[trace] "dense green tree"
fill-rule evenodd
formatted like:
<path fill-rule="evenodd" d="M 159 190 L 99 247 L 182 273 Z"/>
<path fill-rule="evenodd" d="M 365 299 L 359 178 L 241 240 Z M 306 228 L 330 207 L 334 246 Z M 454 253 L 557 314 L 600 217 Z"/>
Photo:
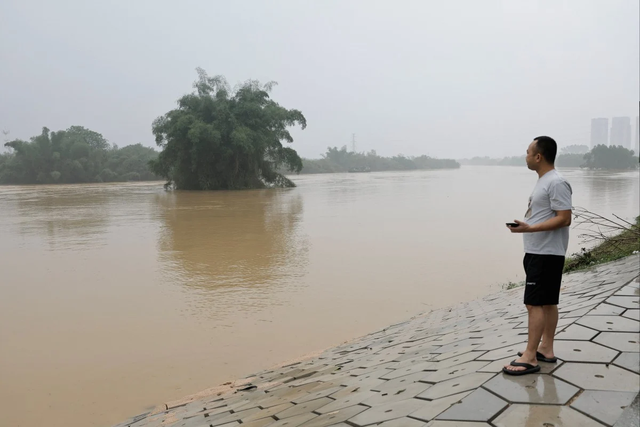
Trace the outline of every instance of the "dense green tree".
<path fill-rule="evenodd" d="M 307 121 L 299 110 L 286 110 L 270 98 L 269 93 L 274 83 L 261 85 L 256 81 L 248 81 L 232 91 L 223 76 L 209 77 L 204 70 L 198 69 L 199 78 L 194 84 L 195 92 L 184 96 L 178 100 L 178 108 L 170 111 L 153 122 L 153 131 L 158 145 L 162 150 L 157 160 L 151 163 L 152 171 L 168 180 L 168 184 L 180 189 L 197 190 L 211 190 L 257 188 L 268 186 L 294 186 L 292 182 L 277 171 L 283 168 L 289 171 L 300 171 L 303 162 L 294 149 L 283 146 L 282 142 L 294 142 L 287 128 L 299 124 L 304 130 Z"/>
<path fill-rule="evenodd" d="M 585 167 L 592 169 L 636 169 L 638 166 L 638 157 L 634 156 L 634 151 L 625 148 L 621 146 L 616 146 L 596 145 L 589 153 L 585 154 Z"/>
<path fill-rule="evenodd" d="M 151 148 L 137 144 L 120 149 L 116 146 L 110 146 L 107 140 L 100 134 L 80 126 L 73 126 L 66 130 L 51 132 L 45 126 L 40 135 L 33 137 L 29 141 L 15 140 L 7 142 L 5 146 L 11 148 L 11 152 L 0 155 L 0 184 L 39 184 L 105 182 L 116 181 L 149 180 L 158 179 L 149 169 L 148 163 L 157 157 L 157 152 Z"/>

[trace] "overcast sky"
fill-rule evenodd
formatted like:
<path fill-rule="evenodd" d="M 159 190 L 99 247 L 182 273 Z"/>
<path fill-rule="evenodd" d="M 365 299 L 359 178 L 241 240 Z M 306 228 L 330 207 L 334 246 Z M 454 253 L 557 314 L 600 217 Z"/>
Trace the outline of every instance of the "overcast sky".
<path fill-rule="evenodd" d="M 279 82 L 271 96 L 284 107 L 300 109 L 309 121 L 306 131 L 295 131 L 293 147 L 304 157 L 318 157 L 329 146 L 348 145 L 355 132 L 358 151 L 376 150 L 380 154 L 427 155 L 458 158 L 479 155 L 501 156 L 521 154 L 532 138 L 544 133 L 556 138 L 560 145 L 588 143 L 591 117 L 632 116 L 632 128 L 639 109 L 639 8 L 637 0 L 481 0 L 378 1 L 366 0 L 213 1 L 209 0 L 50 1 L 4 0 L 0 1 L 0 129 L 10 130 L 12 138 L 26 138 L 39 133 L 43 125 L 55 131 L 79 124 L 101 133 L 111 142 L 121 146 L 139 142 L 152 146 L 151 121 L 174 107 L 178 97 L 190 91 L 199 66 L 211 75 L 222 74 L 233 84 L 248 79 Z"/>

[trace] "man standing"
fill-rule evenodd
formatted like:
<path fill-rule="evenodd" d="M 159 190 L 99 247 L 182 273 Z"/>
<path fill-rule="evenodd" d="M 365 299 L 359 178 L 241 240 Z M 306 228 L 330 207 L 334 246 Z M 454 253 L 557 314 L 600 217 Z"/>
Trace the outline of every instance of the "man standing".
<path fill-rule="evenodd" d="M 528 311 L 528 340 L 526 350 L 522 353 L 518 353 L 520 357 L 504 367 L 503 372 L 510 375 L 523 375 L 540 371 L 539 361 L 556 363 L 553 347 L 555 332 L 558 320 L 558 304 L 565 257 L 568 245 L 572 208 L 572 189 L 568 182 L 555 170 L 554 163 L 557 151 L 557 144 L 551 137 L 539 136 L 528 146 L 526 159 L 527 167 L 537 173 L 539 178 L 529 200 L 529 204 L 525 217 L 525 222 L 515 220 L 516 225 L 507 225 L 512 233 L 523 233 L 525 255 L 523 263 L 526 275 L 524 302 Z"/>

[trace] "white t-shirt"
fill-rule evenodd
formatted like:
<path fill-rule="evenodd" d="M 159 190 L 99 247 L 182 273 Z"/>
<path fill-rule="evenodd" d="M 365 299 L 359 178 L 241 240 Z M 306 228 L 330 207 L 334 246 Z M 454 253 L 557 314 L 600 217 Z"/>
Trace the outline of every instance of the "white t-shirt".
<path fill-rule="evenodd" d="M 529 199 L 529 205 L 523 221 L 530 225 L 541 223 L 556 216 L 556 211 L 572 210 L 572 189 L 570 184 L 554 169 L 544 174 L 538 181 Z M 523 233 L 524 247 L 525 253 L 547 255 L 554 255 L 565 256 L 567 251 L 569 236 L 569 227 L 563 227 L 555 230 L 529 233 Z"/>

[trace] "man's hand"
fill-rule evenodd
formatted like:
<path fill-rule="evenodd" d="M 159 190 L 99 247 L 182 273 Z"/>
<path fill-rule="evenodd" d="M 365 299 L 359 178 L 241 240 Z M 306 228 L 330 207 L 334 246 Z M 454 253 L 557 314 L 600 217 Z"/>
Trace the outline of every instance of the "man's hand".
<path fill-rule="evenodd" d="M 526 223 L 522 222 L 518 220 L 513 221 L 519 225 L 517 227 L 513 227 L 507 226 L 508 229 L 513 233 L 518 233 L 531 232 L 531 227 Z"/>
<path fill-rule="evenodd" d="M 535 232 L 550 231 L 569 226 L 571 225 L 571 210 L 563 210 L 561 211 L 556 211 L 556 216 L 553 217 L 541 223 L 532 225 L 516 220 L 513 221 L 519 225 L 516 227 L 511 227 L 507 226 L 512 233 L 530 233 Z"/>

